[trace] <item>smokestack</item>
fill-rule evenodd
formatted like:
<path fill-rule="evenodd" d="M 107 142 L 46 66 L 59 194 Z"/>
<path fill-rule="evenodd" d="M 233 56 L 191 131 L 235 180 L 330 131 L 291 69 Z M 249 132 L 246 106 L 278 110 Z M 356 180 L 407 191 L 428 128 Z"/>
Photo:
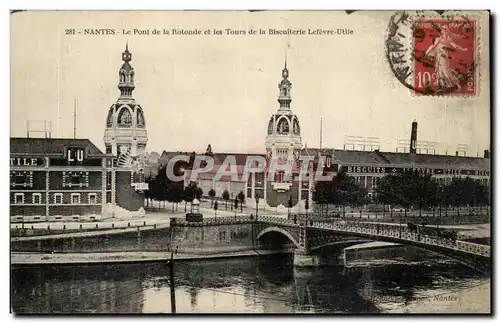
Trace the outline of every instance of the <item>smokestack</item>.
<path fill-rule="evenodd" d="M 490 158 L 490 154 L 489 150 L 484 150 L 484 158 Z"/>
<path fill-rule="evenodd" d="M 417 141 L 417 123 L 415 119 L 414 120 L 412 123 L 411 135 L 410 142 L 410 154 L 414 154 L 416 153 Z"/>

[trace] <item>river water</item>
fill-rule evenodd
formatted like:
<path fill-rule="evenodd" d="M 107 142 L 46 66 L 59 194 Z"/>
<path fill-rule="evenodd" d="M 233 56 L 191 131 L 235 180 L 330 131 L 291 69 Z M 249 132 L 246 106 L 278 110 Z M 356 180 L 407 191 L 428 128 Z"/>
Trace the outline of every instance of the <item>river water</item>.
<path fill-rule="evenodd" d="M 490 312 L 490 278 L 454 262 L 439 258 L 413 262 L 388 260 L 358 261 L 348 266 L 334 266 L 303 270 L 293 269 L 291 256 L 279 255 L 262 258 L 244 258 L 229 260 L 207 260 L 176 263 L 174 267 L 176 313 L 427 313 Z M 11 271 L 11 306 L 15 313 L 171 313 L 170 290 L 168 283 L 169 272 L 165 263 L 145 264 L 43 267 L 39 268 L 16 268 Z"/>

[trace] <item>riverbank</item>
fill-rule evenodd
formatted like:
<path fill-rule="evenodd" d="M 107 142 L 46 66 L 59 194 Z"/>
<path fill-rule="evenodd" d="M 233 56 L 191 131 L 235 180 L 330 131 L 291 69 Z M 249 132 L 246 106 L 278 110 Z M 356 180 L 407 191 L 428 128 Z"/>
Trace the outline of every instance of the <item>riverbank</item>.
<path fill-rule="evenodd" d="M 170 259 L 171 253 L 163 251 L 157 252 L 146 251 L 144 252 L 103 252 L 81 253 L 25 253 L 21 252 L 15 253 L 11 253 L 11 266 L 32 266 L 55 265 L 73 265 L 112 264 L 135 263 L 164 262 Z M 237 251 L 206 254 L 182 253 L 173 253 L 173 260 L 186 261 L 212 259 L 255 257 L 276 254 L 288 253 L 292 250 L 245 250 L 243 251 Z"/>

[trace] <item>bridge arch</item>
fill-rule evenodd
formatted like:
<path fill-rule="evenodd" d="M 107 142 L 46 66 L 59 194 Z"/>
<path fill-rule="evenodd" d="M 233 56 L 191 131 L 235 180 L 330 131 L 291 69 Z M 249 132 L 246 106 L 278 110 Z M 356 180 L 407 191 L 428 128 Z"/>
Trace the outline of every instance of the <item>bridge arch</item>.
<path fill-rule="evenodd" d="M 274 227 L 270 227 L 266 228 L 263 230 L 257 235 L 256 240 L 258 240 L 266 234 L 276 232 L 281 234 L 285 236 L 293 243 L 296 248 L 299 248 L 299 244 L 297 241 L 288 231 L 278 227 L 272 226 Z"/>
<path fill-rule="evenodd" d="M 359 239 L 355 238 L 351 238 L 351 239 L 341 241 L 337 241 L 326 243 L 316 246 L 310 248 L 311 252 L 319 250 L 326 247 L 333 246 L 338 248 L 341 249 L 347 248 L 356 245 L 363 244 L 375 241 L 371 240 L 359 238 Z"/>

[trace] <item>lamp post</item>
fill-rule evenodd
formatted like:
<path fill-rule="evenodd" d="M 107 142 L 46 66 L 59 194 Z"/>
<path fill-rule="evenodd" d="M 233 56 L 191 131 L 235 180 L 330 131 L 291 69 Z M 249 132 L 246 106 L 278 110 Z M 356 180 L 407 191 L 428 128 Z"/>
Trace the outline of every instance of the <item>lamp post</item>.
<path fill-rule="evenodd" d="M 238 200 L 236 196 L 234 199 L 234 215 L 236 221 L 236 214 L 238 207 Z"/>
<path fill-rule="evenodd" d="M 256 205 L 256 222 L 258 219 L 258 207 L 259 201 L 259 197 L 256 193 L 255 197 Z"/>
<path fill-rule="evenodd" d="M 402 215 L 400 211 L 399 224 L 399 238 L 401 238 L 402 232 Z"/>

